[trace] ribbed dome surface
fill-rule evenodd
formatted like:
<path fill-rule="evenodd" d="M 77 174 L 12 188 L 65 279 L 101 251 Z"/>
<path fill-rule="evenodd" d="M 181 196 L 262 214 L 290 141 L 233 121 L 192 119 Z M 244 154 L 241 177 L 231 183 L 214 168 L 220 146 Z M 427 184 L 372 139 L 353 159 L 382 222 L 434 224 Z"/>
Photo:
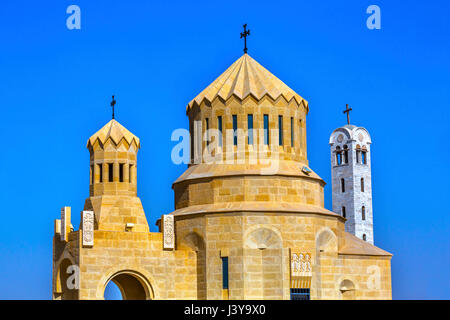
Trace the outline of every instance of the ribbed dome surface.
<path fill-rule="evenodd" d="M 202 101 L 206 100 L 210 102 L 217 97 L 227 100 L 234 95 L 242 100 L 251 95 L 258 100 L 261 100 L 266 94 L 275 100 L 282 96 L 288 101 L 294 98 L 299 105 L 303 101 L 307 109 L 308 103 L 304 99 L 247 54 L 245 54 L 236 61 L 221 75 L 188 104 L 187 111 L 196 104 L 200 105 Z"/>

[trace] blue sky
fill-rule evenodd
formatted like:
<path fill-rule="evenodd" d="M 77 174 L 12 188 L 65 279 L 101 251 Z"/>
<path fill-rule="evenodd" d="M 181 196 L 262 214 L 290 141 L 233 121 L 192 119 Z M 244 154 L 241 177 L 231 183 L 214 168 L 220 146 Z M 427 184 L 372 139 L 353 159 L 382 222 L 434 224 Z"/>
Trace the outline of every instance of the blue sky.
<path fill-rule="evenodd" d="M 153 3 L 149 1 L 17 1 L 3 0 L 0 6 L 0 133 L 4 140 L 0 160 L 1 175 L 0 274 L 0 299 L 51 299 L 51 279 L 53 220 L 59 218 L 61 206 L 72 206 L 72 223 L 78 229 L 79 217 L 89 190 L 89 157 L 86 140 L 111 118 L 110 99 L 113 93 L 117 98 L 116 119 L 141 138 L 142 148 L 139 153 L 138 190 L 152 231 L 156 231 L 155 222 L 158 217 L 173 210 L 174 196 L 170 185 L 185 169 L 185 165 L 173 165 L 169 155 L 175 143 L 170 141 L 172 130 L 188 126 L 185 108 L 189 101 L 241 56 L 243 44 L 239 37 L 243 23 L 248 23 L 251 33 L 248 40 L 249 54 L 307 100 L 311 106 L 307 121 L 308 156 L 311 168 L 328 183 L 325 189 L 325 206 L 331 208 L 330 173 L 328 138 L 332 131 L 347 121 L 342 112 L 347 102 L 352 107 L 351 122 L 368 128 L 372 138 L 373 197 L 375 244 L 394 254 L 392 265 L 393 298 L 398 299 L 450 299 L 449 240 L 450 151 L 447 140 L 450 136 L 450 25 L 448 1 L 275 1 L 167 2 Z M 66 25 L 66 7 L 76 3 L 81 9 L 81 30 L 67 30 Z M 381 30 L 369 30 L 366 26 L 366 7 L 376 3 L 381 9 Z"/>

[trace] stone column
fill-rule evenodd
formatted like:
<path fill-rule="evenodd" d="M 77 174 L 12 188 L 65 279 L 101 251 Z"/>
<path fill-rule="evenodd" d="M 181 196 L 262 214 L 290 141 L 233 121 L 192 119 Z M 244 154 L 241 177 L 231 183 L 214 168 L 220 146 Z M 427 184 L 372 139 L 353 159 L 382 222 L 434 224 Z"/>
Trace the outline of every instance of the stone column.
<path fill-rule="evenodd" d="M 103 177 L 102 177 L 103 182 L 108 182 L 109 180 L 108 165 L 107 163 L 103 163 L 101 164 L 103 172 Z"/>
<path fill-rule="evenodd" d="M 92 169 L 93 167 L 92 173 L 94 178 L 93 180 L 93 184 L 98 183 L 99 181 L 99 167 L 97 163 L 93 163 Z"/>
<path fill-rule="evenodd" d="M 130 173 L 130 169 L 129 171 L 130 166 L 129 163 L 125 163 L 123 168 L 123 181 L 128 183 L 130 180 L 129 181 Z"/>
<path fill-rule="evenodd" d="M 119 182 L 119 164 L 116 160 L 113 164 L 113 182 Z"/>

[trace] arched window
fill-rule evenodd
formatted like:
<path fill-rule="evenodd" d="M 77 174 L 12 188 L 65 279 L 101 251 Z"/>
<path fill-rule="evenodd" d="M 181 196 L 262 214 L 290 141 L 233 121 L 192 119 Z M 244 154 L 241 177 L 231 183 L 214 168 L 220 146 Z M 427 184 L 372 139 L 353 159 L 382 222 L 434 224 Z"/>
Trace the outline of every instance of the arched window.
<path fill-rule="evenodd" d="M 342 163 L 342 158 L 341 149 L 338 145 L 338 147 L 336 147 L 336 163 L 337 165 L 341 165 Z"/>
<path fill-rule="evenodd" d="M 367 164 L 367 150 L 366 146 L 363 146 L 362 149 L 361 154 L 362 152 L 362 164 Z"/>
<path fill-rule="evenodd" d="M 344 151 L 343 156 L 344 154 L 343 161 L 346 164 L 348 164 L 348 146 L 346 145 L 344 145 Z"/>
<path fill-rule="evenodd" d="M 362 206 L 362 220 L 365 220 L 366 219 L 365 210 L 365 206 Z"/>
<path fill-rule="evenodd" d="M 364 192 L 364 178 L 361 178 L 361 192 Z"/>
<path fill-rule="evenodd" d="M 366 241 L 366 234 L 363 234 L 363 240 Z"/>
<path fill-rule="evenodd" d="M 345 182 L 344 178 L 341 178 L 341 191 L 344 192 L 345 192 Z"/>
<path fill-rule="evenodd" d="M 345 206 L 342 206 L 342 211 L 341 209 L 342 215 L 345 219 L 346 217 L 346 210 Z"/>
<path fill-rule="evenodd" d="M 361 155 L 361 148 L 359 144 L 357 145 L 356 146 L 356 163 L 360 163 Z"/>

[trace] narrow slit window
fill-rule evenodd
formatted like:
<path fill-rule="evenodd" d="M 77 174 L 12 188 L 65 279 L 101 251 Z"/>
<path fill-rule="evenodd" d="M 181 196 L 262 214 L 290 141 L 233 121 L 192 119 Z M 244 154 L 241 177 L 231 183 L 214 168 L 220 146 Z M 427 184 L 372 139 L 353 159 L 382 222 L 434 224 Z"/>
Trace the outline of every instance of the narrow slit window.
<path fill-rule="evenodd" d="M 265 145 L 269 145 L 269 117 L 266 113 L 264 116 L 264 143 Z"/>
<path fill-rule="evenodd" d="M 121 163 L 119 165 L 119 180 L 120 182 L 124 182 L 124 165 L 125 164 Z"/>
<path fill-rule="evenodd" d="M 109 182 L 113 182 L 113 165 L 114 164 L 110 163 L 108 165 L 108 180 Z"/>
<path fill-rule="evenodd" d="M 364 187 L 364 178 L 361 178 L 361 192 L 364 192 L 365 188 Z"/>
<path fill-rule="evenodd" d="M 238 140 L 237 133 L 237 115 L 232 115 L 233 132 L 233 143 L 236 147 L 237 145 Z"/>
<path fill-rule="evenodd" d="M 278 121 L 279 137 L 279 145 L 282 146 L 283 146 L 283 116 L 279 115 L 278 117 Z"/>
<path fill-rule="evenodd" d="M 347 207 L 343 206 L 341 212 L 342 210 L 342 215 L 345 219 L 346 217 L 346 208 Z"/>
<path fill-rule="evenodd" d="M 209 131 L 209 119 L 207 118 L 205 118 L 206 135 L 206 145 L 208 148 L 210 140 Z"/>
<path fill-rule="evenodd" d="M 290 124 L 291 130 L 290 129 L 291 134 L 291 147 L 294 147 L 294 119 L 292 116 L 290 120 Z"/>
<path fill-rule="evenodd" d="M 250 114 L 248 116 L 248 143 L 249 145 L 253 145 L 253 116 L 254 115 Z"/>
<path fill-rule="evenodd" d="M 341 178 L 341 191 L 344 192 L 345 192 L 345 182 L 344 178 Z"/>
<path fill-rule="evenodd" d="M 190 133 L 190 155 L 191 163 L 193 162 L 194 158 L 194 128 L 193 130 L 194 123 L 191 119 L 190 121 L 190 125 L 189 129 Z"/>
<path fill-rule="evenodd" d="M 362 220 L 366 220 L 365 206 L 362 206 Z"/>
<path fill-rule="evenodd" d="M 228 257 L 222 257 L 222 275 L 223 283 L 222 288 L 225 289 L 229 289 L 229 285 L 228 268 Z"/>
<path fill-rule="evenodd" d="M 222 147 L 222 135 L 223 137 L 222 130 L 222 116 L 218 116 L 218 122 L 219 138 L 219 146 Z"/>
<path fill-rule="evenodd" d="M 367 237 L 366 238 L 366 234 L 363 234 L 363 240 L 366 241 Z"/>
<path fill-rule="evenodd" d="M 299 140 L 299 144 L 300 148 L 302 148 L 303 142 L 303 133 L 302 129 L 303 123 L 302 125 L 302 121 L 300 118 L 299 123 L 299 134 L 298 138 Z"/>
<path fill-rule="evenodd" d="M 99 182 L 102 183 L 103 181 L 103 168 L 102 164 L 98 164 L 99 176 Z"/>

